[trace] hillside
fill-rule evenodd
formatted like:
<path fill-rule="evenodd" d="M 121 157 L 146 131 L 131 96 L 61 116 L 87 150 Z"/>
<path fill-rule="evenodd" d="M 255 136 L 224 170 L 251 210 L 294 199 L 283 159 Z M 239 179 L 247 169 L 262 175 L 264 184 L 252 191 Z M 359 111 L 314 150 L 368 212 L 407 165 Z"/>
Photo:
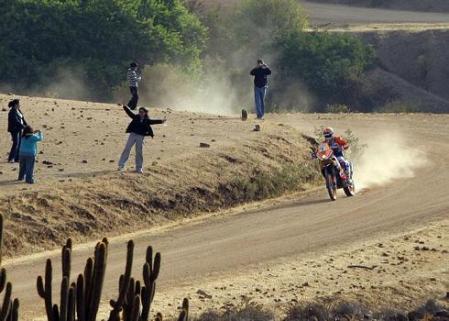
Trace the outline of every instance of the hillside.
<path fill-rule="evenodd" d="M 149 243 L 163 253 L 163 271 L 158 288 L 156 311 L 173 312 L 181 297 L 191 297 L 193 315 L 210 308 L 231 308 L 249 300 L 260 303 L 279 314 L 296 302 L 332 297 L 365 302 L 376 308 L 413 308 L 429 297 L 441 298 L 447 288 L 448 238 L 448 214 L 447 173 L 441 170 L 447 162 L 448 116 L 419 114 L 268 114 L 260 132 L 252 132 L 253 121 L 243 122 L 237 118 L 212 116 L 159 109 L 152 110 L 153 117 L 168 115 L 168 126 L 156 128 L 156 138 L 146 146 L 146 174 L 140 177 L 129 171 L 122 176 L 115 171 L 115 164 L 102 161 L 103 153 L 112 160 L 121 150 L 127 118 L 117 106 L 68 101 L 54 100 L 23 97 L 23 107 L 28 119 L 38 127 L 51 122 L 55 126 L 45 131 L 47 135 L 38 163 L 40 182 L 31 188 L 14 182 L 14 166 L 2 163 L 2 171 L 1 210 L 6 218 L 4 248 L 10 257 L 3 262 L 15 287 L 14 294 L 21 298 L 22 315 L 36 317 L 43 313 L 43 304 L 36 304 L 35 276 L 42 273 L 46 258 L 50 256 L 59 267 L 60 251 L 46 252 L 23 257 L 17 255 L 57 247 L 68 237 L 74 238 L 73 274 L 81 271 L 92 248 L 89 244 L 78 244 L 105 236 L 110 237 L 110 253 L 104 292 L 104 312 L 108 309 L 107 300 L 115 296 L 118 276 L 122 273 L 127 239 L 134 238 L 136 246 L 136 262 L 139 266 Z M 308 145 L 300 133 L 311 133 L 321 126 L 333 126 L 339 134 L 350 128 L 367 148 L 356 162 L 356 180 L 359 191 L 355 198 L 340 196 L 335 203 L 328 200 L 320 178 L 313 175 L 313 163 L 309 160 Z M 106 128 L 108 137 L 100 141 L 96 152 L 95 136 L 100 123 Z M 300 191 L 280 199 L 263 202 L 250 202 L 290 191 Z M 71 156 L 63 163 L 59 159 L 66 151 L 71 146 Z M 42 160 L 55 161 L 55 167 L 43 167 Z M 88 169 L 90 165 L 104 168 L 102 173 Z M 210 148 L 200 149 L 199 142 L 210 142 Z M 62 137 L 68 137 L 65 144 L 55 145 Z M 76 141 L 69 137 L 72 132 L 79 132 Z M 318 182 L 319 188 L 311 188 L 311 183 Z M 2 144 L 2 155 L 8 147 Z M 232 210 L 222 210 L 241 204 Z"/>
<path fill-rule="evenodd" d="M 361 6 L 376 8 L 397 9 L 401 10 L 420 11 L 449 12 L 449 3 L 444 0 L 380 0 L 308 0 L 311 2 L 338 4 Z"/>
<path fill-rule="evenodd" d="M 118 234 L 194 216 L 202 212 L 209 212 L 231 207 L 247 202 L 273 197 L 289 191 L 303 190 L 315 182 L 318 176 L 313 164 L 307 161 L 309 150 L 308 144 L 297 131 L 280 123 L 265 122 L 261 132 L 253 132 L 254 121 L 243 122 L 238 118 L 232 118 L 173 111 L 169 109 L 152 109 L 152 117 L 167 117 L 167 127 L 155 126 L 155 140 L 147 139 L 144 150 L 145 174 L 139 176 L 133 172 L 133 155 L 129 163 L 129 170 L 123 174 L 117 173 L 117 162 L 126 139 L 125 130 L 129 120 L 122 108 L 116 105 L 26 97 L 22 97 L 22 110 L 33 127 L 44 132 L 45 140 L 41 145 L 37 163 L 36 177 L 38 183 L 31 187 L 17 181 L 17 164 L 6 164 L 6 158 L 0 164 L 0 210 L 9 221 L 7 244 L 7 254 L 27 253 L 49 248 L 61 243 L 68 235 L 77 240 L 89 240 L 105 233 Z M 9 147 L 9 138 L 5 134 L 0 147 L 0 155 L 6 155 Z M 1 113 L 0 132 L 6 133 L 7 112 L 5 107 Z M 0 104 L 6 106 L 10 97 L 2 95 L 0 99 Z M 210 148 L 201 148 L 200 143 L 207 144 Z"/>

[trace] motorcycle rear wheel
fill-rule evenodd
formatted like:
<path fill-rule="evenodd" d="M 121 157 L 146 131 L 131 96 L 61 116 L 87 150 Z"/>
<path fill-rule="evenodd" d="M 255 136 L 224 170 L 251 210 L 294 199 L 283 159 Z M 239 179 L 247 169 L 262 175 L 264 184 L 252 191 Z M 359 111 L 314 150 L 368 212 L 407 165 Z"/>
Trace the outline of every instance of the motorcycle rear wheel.
<path fill-rule="evenodd" d="M 355 195 L 355 187 L 353 182 L 352 184 L 348 186 L 343 188 L 344 192 L 345 192 L 346 196 L 351 197 Z"/>

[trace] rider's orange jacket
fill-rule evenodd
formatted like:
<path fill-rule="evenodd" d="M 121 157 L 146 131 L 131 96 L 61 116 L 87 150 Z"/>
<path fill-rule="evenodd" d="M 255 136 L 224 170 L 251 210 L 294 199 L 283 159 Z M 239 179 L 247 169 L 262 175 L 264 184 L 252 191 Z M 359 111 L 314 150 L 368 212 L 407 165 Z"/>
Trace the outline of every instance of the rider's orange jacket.
<path fill-rule="evenodd" d="M 343 151 L 348 149 L 349 148 L 349 144 L 347 140 L 340 136 L 334 136 L 331 141 L 324 141 L 327 142 L 334 152 L 335 156 L 343 156 Z"/>
<path fill-rule="evenodd" d="M 345 150 L 347 150 L 349 148 L 349 144 L 347 140 L 340 136 L 336 136 L 334 137 L 333 138 L 331 144 L 337 144 L 342 148 Z M 329 143 L 329 142 L 325 140 L 323 143 Z"/>
<path fill-rule="evenodd" d="M 349 144 L 347 140 L 340 136 L 337 136 L 333 139 L 335 139 L 335 143 L 336 143 L 341 146 L 344 150 L 347 150 L 349 148 Z"/>

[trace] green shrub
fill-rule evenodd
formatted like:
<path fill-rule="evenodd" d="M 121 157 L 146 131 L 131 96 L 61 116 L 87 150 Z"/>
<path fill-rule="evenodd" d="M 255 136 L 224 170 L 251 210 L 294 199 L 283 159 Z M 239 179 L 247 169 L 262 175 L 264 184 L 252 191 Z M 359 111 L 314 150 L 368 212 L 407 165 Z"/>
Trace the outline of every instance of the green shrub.
<path fill-rule="evenodd" d="M 335 102 L 344 101 L 346 97 L 350 92 L 354 84 L 361 75 L 374 61 L 374 52 L 371 48 L 363 44 L 361 40 L 350 35 L 344 34 L 333 34 L 321 32 L 316 33 L 308 32 L 296 32 L 288 35 L 280 41 L 281 53 L 279 61 L 280 72 L 288 76 L 302 80 L 323 101 L 331 101 Z"/>
<path fill-rule="evenodd" d="M 329 113 L 350 113 L 350 109 L 347 105 L 343 104 L 328 104 L 326 107 L 326 112 Z"/>
<path fill-rule="evenodd" d="M 206 31 L 196 16 L 188 12 L 181 0 L 160 1 L 150 0 L 132 0 L 128 1 L 108 0 L 85 1 L 39 0 L 6 1 L 0 13 L 0 82 L 11 82 L 17 89 L 35 87 L 37 82 L 54 77 L 55 65 L 82 68 L 87 85 L 98 98 L 108 99 L 111 95 L 111 88 L 122 82 L 125 77 L 127 66 L 133 59 L 142 64 L 169 61 L 182 65 L 188 69 L 198 69 L 200 64 L 200 56 L 206 37 Z"/>
<path fill-rule="evenodd" d="M 376 109 L 375 111 L 381 113 L 410 113 L 419 112 L 419 110 L 418 106 L 400 101 L 392 101 L 385 104 L 385 105 L 381 107 Z"/>
<path fill-rule="evenodd" d="M 261 200 L 269 198 L 277 197 L 287 192 L 304 189 L 305 184 L 314 184 L 321 178 L 320 174 L 314 163 L 304 162 L 304 163 L 292 165 L 283 165 L 269 173 L 255 170 L 249 177 L 238 177 L 227 186 L 228 194 L 242 202 Z"/>
<path fill-rule="evenodd" d="M 239 78 L 249 79 L 248 72 L 254 66 L 256 58 L 263 57 L 273 69 L 267 99 L 267 111 L 285 110 L 304 111 L 324 111 L 327 104 L 335 105 L 348 103 L 353 92 L 353 88 L 357 83 L 360 76 L 374 61 L 374 51 L 352 35 L 341 34 L 313 33 L 304 31 L 307 26 L 307 19 L 303 9 L 297 0 L 245 0 L 240 2 L 235 10 L 224 8 L 205 11 L 204 7 L 192 5 L 192 10 L 196 10 L 204 24 L 208 27 L 210 38 L 205 54 L 216 63 L 232 70 L 239 69 Z M 242 89 L 239 96 L 243 101 L 251 90 L 250 81 L 235 83 L 235 88 Z M 225 72 L 222 77 L 231 77 Z"/>

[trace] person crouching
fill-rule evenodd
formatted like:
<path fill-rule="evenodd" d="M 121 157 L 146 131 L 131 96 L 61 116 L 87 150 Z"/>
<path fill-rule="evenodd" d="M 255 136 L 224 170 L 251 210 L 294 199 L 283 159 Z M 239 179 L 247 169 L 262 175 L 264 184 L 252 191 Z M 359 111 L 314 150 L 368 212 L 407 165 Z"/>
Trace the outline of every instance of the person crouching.
<path fill-rule="evenodd" d="M 146 136 L 154 137 L 153 131 L 151 125 L 159 124 L 163 124 L 166 120 L 158 120 L 150 119 L 148 115 L 148 110 L 144 107 L 140 107 L 137 115 L 133 113 L 128 106 L 123 106 L 123 108 L 127 114 L 132 120 L 128 127 L 126 131 L 129 135 L 126 145 L 121 155 L 119 162 L 119 171 L 123 171 L 130 154 L 131 149 L 135 145 L 136 154 L 135 157 L 136 173 L 143 173 L 143 150 L 144 140 Z"/>
<path fill-rule="evenodd" d="M 39 131 L 34 131 L 32 127 L 26 126 L 23 131 L 21 143 L 19 151 L 19 175 L 18 180 L 22 182 L 25 178 L 26 183 L 30 184 L 34 184 L 34 169 L 37 153 L 37 143 L 43 140 L 43 134 Z"/>

